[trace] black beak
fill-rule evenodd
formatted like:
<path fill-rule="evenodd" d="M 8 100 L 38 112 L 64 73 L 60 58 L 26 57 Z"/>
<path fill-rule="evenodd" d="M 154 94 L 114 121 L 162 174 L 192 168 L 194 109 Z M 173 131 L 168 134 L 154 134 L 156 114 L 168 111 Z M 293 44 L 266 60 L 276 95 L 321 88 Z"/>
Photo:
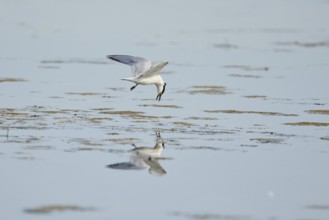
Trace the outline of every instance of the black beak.
<path fill-rule="evenodd" d="M 161 97 L 165 91 L 166 83 L 164 83 L 162 92 L 157 95 L 156 100 L 160 101 L 161 99 Z"/>

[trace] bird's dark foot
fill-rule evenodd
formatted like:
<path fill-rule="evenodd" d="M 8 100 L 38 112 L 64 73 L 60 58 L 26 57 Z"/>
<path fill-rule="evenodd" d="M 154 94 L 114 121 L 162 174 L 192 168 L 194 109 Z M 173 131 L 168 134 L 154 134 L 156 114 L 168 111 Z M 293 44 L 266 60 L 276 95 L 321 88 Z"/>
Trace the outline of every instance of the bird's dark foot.
<path fill-rule="evenodd" d="M 131 90 L 131 91 L 137 87 L 135 86 L 139 85 L 137 84 L 129 89 Z"/>

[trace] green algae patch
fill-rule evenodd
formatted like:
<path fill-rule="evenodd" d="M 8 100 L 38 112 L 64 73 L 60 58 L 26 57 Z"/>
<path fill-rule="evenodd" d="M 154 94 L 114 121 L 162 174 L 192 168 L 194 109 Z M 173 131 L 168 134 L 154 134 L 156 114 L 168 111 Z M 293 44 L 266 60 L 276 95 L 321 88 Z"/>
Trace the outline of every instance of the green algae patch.
<path fill-rule="evenodd" d="M 142 104 L 144 105 L 140 105 L 138 106 L 145 107 L 151 107 L 166 108 L 182 108 L 181 106 L 175 105 L 168 105 L 154 104 Z"/>
<path fill-rule="evenodd" d="M 253 141 L 257 141 L 259 143 L 266 144 L 270 143 L 275 144 L 279 144 L 283 142 L 283 139 L 275 138 L 254 138 L 249 140 Z"/>
<path fill-rule="evenodd" d="M 138 122 L 140 122 L 140 120 L 144 120 L 148 121 L 152 120 L 156 120 L 161 118 L 164 119 L 169 119 L 173 117 L 171 116 L 157 116 L 145 115 L 145 113 L 143 112 L 138 111 L 122 110 L 123 111 L 118 110 L 116 111 L 101 111 L 100 114 L 104 114 L 117 115 L 123 117 L 131 118 L 137 120 L 139 120 Z"/>
<path fill-rule="evenodd" d="M 224 68 L 228 68 L 239 69 L 246 71 L 268 71 L 269 69 L 269 67 L 255 67 L 247 65 L 225 65 Z"/>
<path fill-rule="evenodd" d="M 90 118 L 89 120 L 94 123 L 100 123 L 106 121 L 111 121 L 114 119 L 107 117 L 93 117 L 95 118 Z"/>
<path fill-rule="evenodd" d="M 296 114 L 288 114 L 276 112 L 270 112 L 254 111 L 248 111 L 232 110 L 205 110 L 205 112 L 210 113 L 219 113 L 236 114 L 258 114 L 262 115 L 277 116 L 299 116 Z"/>
<path fill-rule="evenodd" d="M 248 215 L 230 214 L 222 214 L 204 213 L 188 213 L 176 211 L 174 212 L 172 212 L 171 215 L 177 217 L 184 217 L 185 219 L 198 220 L 248 220 L 253 219 Z"/>
<path fill-rule="evenodd" d="M 195 124 L 185 122 L 177 121 L 178 122 L 173 122 L 173 124 L 181 126 L 192 127 L 190 126 L 195 126 Z"/>
<path fill-rule="evenodd" d="M 217 43 L 213 45 L 214 48 L 223 49 L 238 49 L 238 46 L 233 44 L 227 43 Z"/>
<path fill-rule="evenodd" d="M 20 78 L 0 78 L 0 83 L 9 82 L 27 82 L 27 80 Z"/>
<path fill-rule="evenodd" d="M 285 125 L 300 126 L 316 126 L 320 127 L 329 126 L 329 123 L 321 122 L 294 122 L 292 123 L 284 123 Z"/>
<path fill-rule="evenodd" d="M 124 110 L 122 111 L 103 111 L 99 113 L 104 114 L 108 114 L 117 115 L 130 116 L 134 117 L 132 116 L 138 116 L 144 114 L 144 112 L 134 111 Z"/>
<path fill-rule="evenodd" d="M 73 95 L 88 96 L 103 96 L 107 94 L 102 93 L 86 92 L 69 92 L 64 94 L 69 95 Z"/>
<path fill-rule="evenodd" d="M 31 145 L 33 146 L 28 146 L 24 147 L 24 149 L 29 150 L 45 151 L 56 149 L 52 146 L 46 145 Z"/>
<path fill-rule="evenodd" d="M 320 114 L 329 115 L 329 110 L 328 109 L 325 109 L 321 110 L 308 110 L 305 112 L 312 114 Z"/>
<path fill-rule="evenodd" d="M 199 89 L 222 89 L 226 87 L 223 86 L 211 85 L 208 85 L 204 86 L 192 86 L 192 88 Z"/>
<path fill-rule="evenodd" d="M 71 58 L 73 59 L 61 60 L 63 59 L 53 60 L 41 60 L 40 63 L 43 64 L 75 64 L 107 64 L 109 63 L 102 60 L 99 60 L 95 59 L 95 60 L 90 59 L 90 60 L 75 58 Z"/>
<path fill-rule="evenodd" d="M 329 136 L 326 136 L 324 137 L 319 138 L 322 140 L 329 141 Z"/>
<path fill-rule="evenodd" d="M 51 114 L 61 114 L 66 113 L 61 110 L 41 110 L 43 111 L 38 111 L 38 113 Z"/>
<path fill-rule="evenodd" d="M 65 109 L 53 110 L 49 109 L 51 110 L 41 110 L 35 111 L 39 113 L 54 114 L 68 114 L 72 113 L 76 114 L 80 113 L 85 112 L 84 110 L 74 109 Z"/>
<path fill-rule="evenodd" d="M 246 74 L 229 74 L 229 76 L 234 77 L 248 78 L 252 78 L 257 79 L 262 77 L 258 75 Z"/>
<path fill-rule="evenodd" d="M 114 109 L 112 108 L 96 108 L 91 110 L 102 111 L 111 111 Z"/>
<path fill-rule="evenodd" d="M 252 99 L 266 99 L 267 97 L 266 96 L 256 95 L 252 95 L 248 96 L 244 96 L 245 98 Z"/>
<path fill-rule="evenodd" d="M 323 204 L 314 204 L 310 205 L 308 205 L 304 208 L 308 209 L 321 210 L 329 210 L 329 205 Z"/>
<path fill-rule="evenodd" d="M 104 144 L 92 142 L 92 141 L 87 139 L 82 138 L 78 138 L 71 140 L 77 142 L 82 145 L 96 147 L 100 147 L 104 145 Z"/>
<path fill-rule="evenodd" d="M 0 110 L 0 115 L 15 116 L 27 116 L 28 114 L 24 112 L 21 112 L 15 109 L 5 108 L 1 109 Z"/>
<path fill-rule="evenodd" d="M 44 205 L 46 206 L 42 206 L 33 208 L 28 208 L 24 210 L 26 213 L 35 214 L 47 214 L 55 212 L 72 211 L 80 212 L 87 211 L 94 211 L 95 209 L 91 207 L 84 207 L 73 205 Z"/>
<path fill-rule="evenodd" d="M 118 116 L 124 117 L 128 117 L 134 119 L 148 118 L 146 117 L 148 116 L 143 115 L 146 113 L 137 111 L 122 110 L 124 111 L 101 111 L 100 114 L 119 115 Z"/>
<path fill-rule="evenodd" d="M 325 47 L 329 47 L 329 42 L 327 41 L 321 41 L 315 42 L 317 41 L 312 42 L 308 42 L 292 41 L 287 41 L 285 42 L 277 42 L 274 44 L 281 46 L 297 46 L 307 48 L 312 48 Z"/>
<path fill-rule="evenodd" d="M 227 90 L 226 92 L 226 87 L 222 86 L 208 85 L 206 86 L 194 86 L 190 87 L 193 89 L 190 91 L 189 90 L 189 94 L 193 95 L 196 94 L 200 94 L 215 95 L 219 95 L 228 94 Z"/>
<path fill-rule="evenodd" d="M 140 139 L 134 138 L 110 138 L 105 141 L 108 141 L 113 142 L 119 144 L 125 145 L 134 143 L 135 142 L 140 141 Z"/>
<path fill-rule="evenodd" d="M 184 118 L 187 120 L 217 120 L 217 118 L 209 117 L 201 117 L 191 116 L 193 117 Z"/>

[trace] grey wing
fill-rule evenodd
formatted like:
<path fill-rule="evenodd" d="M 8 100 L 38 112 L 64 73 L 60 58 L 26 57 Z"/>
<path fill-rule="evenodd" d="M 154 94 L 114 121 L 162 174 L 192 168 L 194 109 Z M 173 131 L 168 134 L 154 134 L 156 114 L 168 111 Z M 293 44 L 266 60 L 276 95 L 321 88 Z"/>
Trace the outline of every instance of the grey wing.
<path fill-rule="evenodd" d="M 132 73 L 134 77 L 137 77 L 142 74 L 148 71 L 151 67 L 151 61 L 147 59 L 141 57 L 137 57 L 128 55 L 108 55 L 107 58 L 111 59 L 118 62 L 129 65 L 132 69 Z"/>
<path fill-rule="evenodd" d="M 169 63 L 167 62 L 159 62 L 161 63 L 154 64 L 149 70 L 144 73 L 141 77 L 148 77 L 154 75 L 158 75 L 160 74 L 160 70 Z"/>

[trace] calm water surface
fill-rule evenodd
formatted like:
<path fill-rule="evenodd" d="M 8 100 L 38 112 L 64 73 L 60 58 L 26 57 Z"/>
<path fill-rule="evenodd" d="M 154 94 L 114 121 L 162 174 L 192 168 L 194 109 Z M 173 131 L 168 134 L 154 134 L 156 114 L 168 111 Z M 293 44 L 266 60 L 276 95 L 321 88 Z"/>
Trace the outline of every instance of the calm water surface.
<path fill-rule="evenodd" d="M 0 144 L 1 194 L 0 219 L 228 219 L 329 219 L 329 179 L 327 173 L 329 154 L 329 76 L 329 48 L 328 1 L 321 0 L 315 1 L 198 1 L 87 1 L 43 2 L 34 0 L 27 3 L 1 0 L 0 5 Z M 119 79 L 130 75 L 130 68 L 106 59 L 107 54 L 129 54 L 147 57 L 155 61 L 170 61 L 163 71 L 163 77 L 168 85 L 160 103 L 155 101 L 156 94 L 154 86 L 137 87 L 132 93 L 129 89 L 132 85 Z M 164 148 L 154 148 L 159 140 L 155 133 L 160 132 Z M 132 154 L 133 146 L 142 149 L 142 153 Z"/>

